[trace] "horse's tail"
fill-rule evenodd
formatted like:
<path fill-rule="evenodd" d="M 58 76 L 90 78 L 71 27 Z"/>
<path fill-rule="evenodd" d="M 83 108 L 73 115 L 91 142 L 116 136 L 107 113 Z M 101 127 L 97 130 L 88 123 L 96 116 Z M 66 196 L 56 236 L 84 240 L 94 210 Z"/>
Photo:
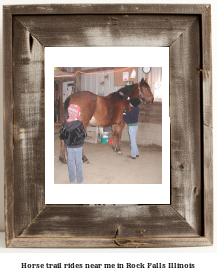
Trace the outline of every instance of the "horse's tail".
<path fill-rule="evenodd" d="M 68 109 L 70 100 L 70 96 L 68 97 L 67 98 L 64 103 L 64 120 L 66 121 L 68 118 Z"/>

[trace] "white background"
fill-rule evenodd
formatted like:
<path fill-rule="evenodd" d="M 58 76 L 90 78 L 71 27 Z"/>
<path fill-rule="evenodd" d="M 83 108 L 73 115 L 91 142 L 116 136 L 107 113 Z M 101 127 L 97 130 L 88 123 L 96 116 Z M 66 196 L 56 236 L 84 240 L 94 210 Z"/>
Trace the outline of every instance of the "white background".
<path fill-rule="evenodd" d="M 157 277 L 161 276 L 169 278 L 180 277 L 192 277 L 203 278 L 207 276 L 212 277 L 216 277 L 217 270 L 216 268 L 217 244 L 215 243 L 213 247 L 183 248 L 143 249 L 18 249 L 6 249 L 4 241 L 4 233 L 0 233 L 0 272 L 2 277 L 47 277 L 48 273 L 54 277 L 64 276 L 64 278 L 73 277 L 78 277 L 77 272 L 57 270 L 46 271 L 42 270 L 37 271 L 32 269 L 24 270 L 20 268 L 21 262 L 32 262 L 36 263 L 47 262 L 53 263 L 65 261 L 65 263 L 77 261 L 82 261 L 84 264 L 87 260 L 96 263 L 103 259 L 105 263 L 113 262 L 116 263 L 121 260 L 135 262 L 146 262 L 150 261 L 163 262 L 189 262 L 196 263 L 196 268 L 183 270 L 175 269 L 171 271 L 168 269 L 163 270 L 153 269 L 149 272 L 145 272 L 138 270 L 121 272 L 123 276 L 130 275 L 138 275 L 141 277 Z M 216 36 L 217 32 L 217 4 L 216 0 L 176 1 L 164 1 L 160 0 L 154 1 L 153 0 L 143 1 L 137 0 L 136 3 L 181 4 L 212 4 L 212 32 L 213 36 L 212 40 L 213 58 L 213 77 L 217 77 L 217 58 L 216 54 L 217 44 L 217 40 Z M 4 171 L 3 162 L 3 121 L 0 121 L 1 137 L 1 142 L 0 149 L 1 153 L 0 168 L 1 172 L 0 193 L 0 230 L 4 232 L 4 180 L 3 175 Z M 216 96 L 217 84 L 216 78 L 213 78 L 213 94 L 214 146 L 214 196 L 216 201 L 216 149 L 215 145 L 216 137 L 216 121 L 217 117 L 215 108 L 217 104 Z M 87 277 L 88 275 L 96 277 L 107 277 L 111 277 L 111 272 L 114 277 L 120 276 L 120 271 L 116 270 L 106 271 L 100 271 L 92 269 L 87 272 L 79 272 L 79 277 Z M 6 0 L 0 0 L 1 5 L 24 4 L 29 4 L 62 3 L 54 0 L 50 1 Z M 3 111 L 2 74 L 3 69 L 1 62 L 0 69 L 1 86 L 0 93 L 1 100 L 0 103 L 0 111 Z M 68 0 L 64 0 L 64 3 L 102 3 L 102 1 L 86 0 L 82 1 L 78 0 L 74 1 Z M 135 3 L 132 1 L 107 1 L 105 3 Z M 216 205 L 215 208 L 215 218 L 214 229 L 215 237 L 217 236 L 216 229 L 217 218 L 216 217 Z M 0 44 L 1 58 L 2 56 L 2 41 Z M 0 28 L 1 36 L 2 38 L 2 28 Z M 2 23 L 2 14 L 0 14 L 1 21 Z"/>
<path fill-rule="evenodd" d="M 170 204 L 170 141 L 167 139 L 170 138 L 169 98 L 169 47 L 162 48 L 134 47 L 77 47 L 70 48 L 70 47 L 61 48 L 47 47 L 45 50 L 45 145 L 45 203 L 48 204 Z M 54 141 L 51 142 L 50 136 L 54 134 L 54 126 L 49 124 L 53 122 L 53 104 L 50 103 L 50 97 L 53 96 L 54 72 L 54 67 L 61 67 L 61 65 L 65 67 L 124 67 L 141 67 L 145 64 L 154 67 L 162 67 L 163 94 L 162 107 L 162 184 L 133 184 L 135 185 L 116 184 L 54 184 Z M 103 60 L 96 57 L 103 57 L 103 53 L 107 53 Z M 127 53 L 133 53 L 133 55 L 129 56 L 126 61 Z M 53 163 L 50 161 L 53 157 Z"/>

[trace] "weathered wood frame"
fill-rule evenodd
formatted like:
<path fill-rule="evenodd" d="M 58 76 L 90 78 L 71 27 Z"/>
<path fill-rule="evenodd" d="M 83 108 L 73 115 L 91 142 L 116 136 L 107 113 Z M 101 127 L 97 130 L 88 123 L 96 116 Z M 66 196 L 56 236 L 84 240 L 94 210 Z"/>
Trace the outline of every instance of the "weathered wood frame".
<path fill-rule="evenodd" d="M 213 194 L 212 125 L 212 88 L 211 41 L 211 5 L 151 5 L 147 4 L 83 5 L 48 5 L 4 6 L 4 132 L 6 243 L 6 247 L 159 247 L 198 246 L 213 245 Z M 44 156 L 45 129 L 44 123 L 44 47 L 51 46 L 153 46 L 170 47 L 170 107 L 171 129 L 171 205 L 106 206 L 58 205 L 45 205 L 44 200 L 45 177 Z"/>

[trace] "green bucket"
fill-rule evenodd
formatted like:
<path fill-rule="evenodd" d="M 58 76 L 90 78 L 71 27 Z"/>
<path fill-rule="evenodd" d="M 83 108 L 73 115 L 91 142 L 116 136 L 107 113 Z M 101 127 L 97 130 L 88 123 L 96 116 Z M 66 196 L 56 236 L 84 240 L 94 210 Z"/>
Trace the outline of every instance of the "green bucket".
<path fill-rule="evenodd" d="M 107 137 L 101 137 L 101 142 L 104 143 L 108 143 L 109 142 L 109 138 Z"/>

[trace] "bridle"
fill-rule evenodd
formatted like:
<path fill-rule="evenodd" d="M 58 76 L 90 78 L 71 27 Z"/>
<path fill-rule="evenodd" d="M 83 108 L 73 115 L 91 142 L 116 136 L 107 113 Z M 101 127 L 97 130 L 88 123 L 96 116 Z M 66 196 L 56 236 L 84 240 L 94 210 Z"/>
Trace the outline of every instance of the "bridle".
<path fill-rule="evenodd" d="M 139 84 L 138 85 L 138 93 L 139 91 L 138 96 L 145 99 L 145 102 L 147 100 L 153 96 L 153 92 L 151 95 L 147 96 L 146 96 L 143 94 L 142 94 Z"/>

